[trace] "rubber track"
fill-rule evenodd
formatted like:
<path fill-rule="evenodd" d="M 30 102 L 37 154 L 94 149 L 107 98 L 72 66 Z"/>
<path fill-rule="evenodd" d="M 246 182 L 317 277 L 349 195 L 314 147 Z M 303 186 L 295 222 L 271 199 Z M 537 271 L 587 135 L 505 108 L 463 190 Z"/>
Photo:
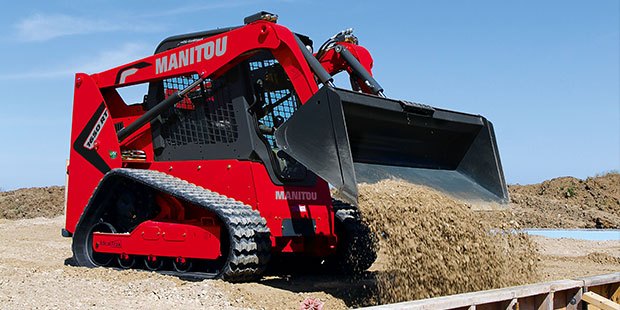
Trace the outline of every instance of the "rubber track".
<path fill-rule="evenodd" d="M 361 221 L 359 210 L 354 206 L 350 204 L 344 202 L 337 199 L 332 199 L 332 204 L 334 211 L 339 218 L 343 221 L 348 218 L 354 219 L 356 221 Z"/>
<path fill-rule="evenodd" d="M 230 252 L 223 269 L 216 273 L 161 271 L 161 273 L 175 275 L 182 277 L 203 279 L 214 278 L 219 278 L 232 282 L 252 281 L 260 278 L 268 263 L 271 251 L 270 233 L 265 220 L 258 211 L 254 210 L 249 206 L 240 202 L 183 180 L 158 171 L 139 169 L 119 168 L 109 172 L 149 187 L 159 192 L 167 194 L 205 209 L 217 215 L 224 224 L 230 236 Z"/>
<path fill-rule="evenodd" d="M 339 221 L 349 237 L 345 238 L 347 244 L 338 246 L 336 257 L 336 265 L 342 272 L 349 273 L 360 273 L 366 270 L 373 264 L 377 257 L 376 251 L 378 243 L 376 238 L 367 225 L 362 222 L 361 215 L 357 207 L 336 199 L 332 199 L 332 205 L 335 212 L 336 221 Z"/>

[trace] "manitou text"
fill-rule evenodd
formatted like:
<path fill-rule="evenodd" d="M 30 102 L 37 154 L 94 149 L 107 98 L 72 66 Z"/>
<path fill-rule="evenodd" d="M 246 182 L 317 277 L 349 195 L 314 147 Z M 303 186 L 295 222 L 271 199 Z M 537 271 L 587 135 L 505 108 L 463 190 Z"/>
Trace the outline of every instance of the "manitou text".
<path fill-rule="evenodd" d="M 156 74 L 160 74 L 165 72 L 201 62 L 203 60 L 209 60 L 215 56 L 218 57 L 223 55 L 226 53 L 227 45 L 227 35 L 214 41 L 206 42 L 202 44 L 173 53 L 169 55 L 160 57 L 156 59 Z"/>
<path fill-rule="evenodd" d="M 278 200 L 316 200 L 317 198 L 317 192 L 303 191 L 275 191 L 275 199 Z"/>

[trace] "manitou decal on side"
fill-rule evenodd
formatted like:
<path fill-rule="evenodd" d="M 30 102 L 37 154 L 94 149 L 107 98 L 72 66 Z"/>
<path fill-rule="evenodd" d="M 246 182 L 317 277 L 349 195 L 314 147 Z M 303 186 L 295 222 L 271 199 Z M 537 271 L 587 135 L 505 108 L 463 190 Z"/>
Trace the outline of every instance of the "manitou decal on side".
<path fill-rule="evenodd" d="M 305 191 L 275 191 L 275 199 L 278 200 L 317 200 L 317 192 Z"/>
<path fill-rule="evenodd" d="M 172 70 L 180 68 L 200 62 L 203 60 L 209 60 L 215 56 L 219 57 L 226 53 L 227 45 L 227 36 L 216 39 L 215 41 L 211 41 L 189 48 L 179 51 L 168 56 L 163 56 L 156 59 L 156 74 L 160 74 Z"/>

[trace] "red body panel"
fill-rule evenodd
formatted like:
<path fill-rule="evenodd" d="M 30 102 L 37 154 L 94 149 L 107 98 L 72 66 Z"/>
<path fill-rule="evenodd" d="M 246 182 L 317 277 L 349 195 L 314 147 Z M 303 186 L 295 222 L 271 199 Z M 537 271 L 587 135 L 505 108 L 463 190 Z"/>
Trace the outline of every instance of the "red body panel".
<path fill-rule="evenodd" d="M 188 161 L 166 162 L 153 162 L 144 168 L 160 171 L 183 179 L 189 182 L 235 199 L 251 206 L 256 206 L 256 196 L 254 186 L 250 181 L 252 178 L 252 173 L 249 161 L 225 160 L 211 160 L 207 161 Z M 132 166 L 128 163 L 127 166 Z"/>
<path fill-rule="evenodd" d="M 68 231 L 73 232 L 76 224 L 93 191 L 107 170 L 122 167 L 120 147 L 115 133 L 113 116 L 105 103 L 98 86 L 91 77 L 85 74 L 77 74 L 74 95 L 73 116 L 71 138 L 70 162 L 67 170 L 68 176 L 66 227 Z M 86 159 L 93 158 L 102 167 L 97 167 Z M 88 144 L 90 138 L 96 139 Z M 106 119 L 101 121 L 102 116 Z"/>
<path fill-rule="evenodd" d="M 269 22 L 257 21 L 246 26 L 194 42 L 93 75 L 76 74 L 68 184 L 68 192 L 65 230 L 73 233 L 82 213 L 97 185 L 108 170 L 121 167 L 158 170 L 240 201 L 259 211 L 266 220 L 271 233 L 272 243 L 275 252 L 302 252 L 318 255 L 327 255 L 334 252 L 336 241 L 334 230 L 334 213 L 328 184 L 320 179 L 311 187 L 280 186 L 273 183 L 264 164 L 258 162 L 234 160 L 185 161 L 155 162 L 149 123 L 120 143 L 114 125 L 128 125 L 144 113 L 141 105 L 127 105 L 117 93 L 116 88 L 135 84 L 153 82 L 176 76 L 195 74 L 205 77 L 216 77 L 249 56 L 249 52 L 259 49 L 269 50 L 281 65 L 294 87 L 300 102 L 305 103 L 318 89 L 314 76 L 300 51 L 292 32 L 286 28 Z M 181 216 L 175 224 L 169 219 L 143 222 L 129 234 L 96 233 L 94 239 L 98 251 L 111 253 L 200 258 L 216 258 L 219 254 L 219 226 L 192 225 Z M 314 221 L 314 236 L 310 238 L 284 234 L 284 222 L 288 219 L 309 219 Z M 372 59 L 365 49 L 347 45 L 370 71 Z M 141 150 L 146 156 L 145 160 L 122 160 L 122 150 Z M 322 60 L 322 65 L 331 70 L 344 70 L 341 60 Z"/>
<path fill-rule="evenodd" d="M 330 75 L 334 75 L 342 71 L 347 71 L 351 77 L 352 70 L 346 61 L 342 57 L 340 54 L 333 49 L 328 49 L 322 56 L 319 61 Z M 362 46 L 350 43 L 342 42 L 337 43 L 347 49 L 360 63 L 372 76 L 373 59 L 368 50 Z M 373 92 L 361 81 L 357 81 L 363 92 L 370 94 Z"/>
<path fill-rule="evenodd" d="M 205 226 L 200 223 L 170 223 L 150 221 L 145 221 L 139 225 L 129 234 L 119 234 L 94 232 L 93 237 L 93 248 L 98 252 L 108 253 L 153 256 L 175 257 L 205 259 L 214 259 L 220 256 L 220 227 L 214 223 L 210 226 Z"/>
<path fill-rule="evenodd" d="M 335 246 L 336 240 L 333 236 L 333 211 L 331 211 L 331 197 L 328 184 L 319 178 L 313 187 L 296 187 L 275 185 L 271 180 L 263 164 L 255 162 L 231 160 L 210 160 L 202 161 L 156 162 L 146 165 L 140 164 L 125 164 L 126 167 L 135 167 L 141 165 L 145 168 L 164 172 L 216 192 L 220 193 L 249 205 L 260 212 L 265 219 L 276 244 L 275 237 L 282 237 L 282 219 L 312 218 L 316 221 L 315 234 L 327 237 L 331 236 L 329 244 Z M 300 191 L 304 197 L 293 197 L 296 192 L 300 196 Z M 287 238 L 287 243 L 293 238 Z M 293 251 L 289 247 L 288 251 Z"/>

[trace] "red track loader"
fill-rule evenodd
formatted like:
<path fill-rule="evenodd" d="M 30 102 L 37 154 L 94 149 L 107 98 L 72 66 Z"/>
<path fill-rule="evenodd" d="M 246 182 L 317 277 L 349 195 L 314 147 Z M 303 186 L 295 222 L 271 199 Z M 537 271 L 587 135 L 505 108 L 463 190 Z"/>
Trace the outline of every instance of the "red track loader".
<path fill-rule="evenodd" d="M 313 53 L 311 39 L 277 24 L 275 15 L 263 12 L 245 18 L 244 25 L 170 37 L 161 42 L 153 55 L 97 74 L 76 73 L 67 192 L 66 224 L 62 235 L 72 238 L 73 262 L 79 266 L 95 267 L 138 268 L 201 278 L 220 278 L 230 281 L 258 280 L 268 266 L 285 263 L 303 269 L 315 266 L 348 273 L 365 271 L 376 258 L 373 235 L 362 222 L 356 206 L 358 182 L 390 177 L 415 178 L 424 182 L 435 172 L 440 173 L 437 183 L 461 182 L 466 187 L 500 201 L 508 198 L 491 122 L 480 116 L 454 112 L 411 102 L 385 98 L 382 88 L 371 75 L 372 57 L 349 30 L 338 33 Z M 138 84 L 149 86 L 142 103 L 124 102 L 117 89 Z M 351 91 L 333 87 L 331 76 L 343 70 L 350 74 Z M 330 186 L 340 192 L 341 201 L 331 197 Z"/>

